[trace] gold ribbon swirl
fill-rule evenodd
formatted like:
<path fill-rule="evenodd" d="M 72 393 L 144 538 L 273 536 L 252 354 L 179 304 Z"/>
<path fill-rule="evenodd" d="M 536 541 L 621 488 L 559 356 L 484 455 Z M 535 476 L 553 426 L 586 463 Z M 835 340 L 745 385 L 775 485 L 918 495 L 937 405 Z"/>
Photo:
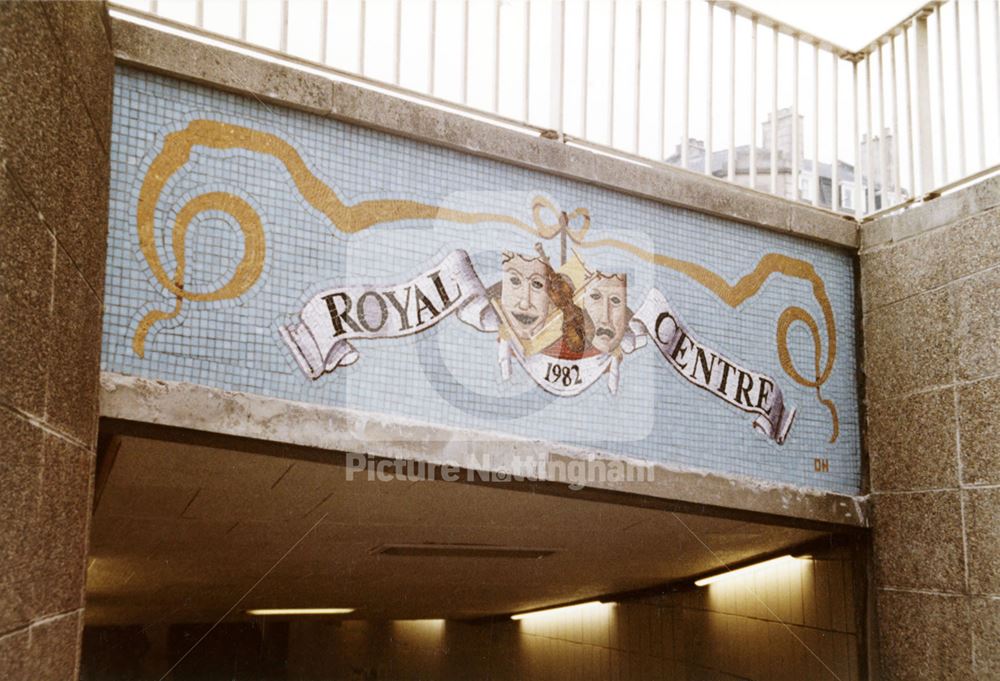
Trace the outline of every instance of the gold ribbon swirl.
<path fill-rule="evenodd" d="M 274 157 L 284 165 L 301 195 L 342 233 L 353 234 L 379 224 L 405 220 L 435 219 L 467 224 L 490 222 L 510 225 L 546 240 L 564 233 L 580 249 L 614 248 L 626 251 L 645 261 L 680 272 L 709 289 L 722 301 L 734 308 L 757 293 L 772 273 L 808 281 L 823 315 L 829 345 L 825 365 L 822 361 L 822 338 L 817 321 L 802 307 L 787 307 L 779 317 L 777 332 L 778 357 L 783 368 L 796 383 L 816 390 L 818 400 L 830 410 L 833 425 L 832 442 L 839 436 L 839 421 L 835 404 L 820 395 L 821 387 L 829 377 L 836 357 L 836 329 L 832 307 L 822 279 L 809 262 L 779 254 L 765 254 L 753 271 L 732 285 L 701 265 L 650 252 L 616 239 L 584 240 L 592 223 L 588 210 L 579 207 L 571 213 L 560 213 L 548 198 L 537 196 L 532 207 L 533 225 L 506 214 L 463 211 L 407 200 L 386 199 L 368 200 L 347 206 L 334 190 L 313 174 L 294 147 L 273 134 L 218 121 L 195 120 L 182 130 L 166 135 L 162 151 L 154 159 L 139 191 L 138 224 L 140 247 L 159 283 L 177 298 L 173 311 L 151 311 L 141 320 L 133 340 L 133 350 L 142 358 L 147 334 L 155 323 L 178 316 L 184 301 L 213 301 L 236 298 L 251 289 L 262 272 L 265 253 L 265 237 L 260 218 L 250 205 L 234 195 L 221 192 L 205 193 L 188 202 L 178 214 L 171 237 L 177 269 L 172 277 L 167 274 L 158 256 L 154 235 L 154 210 L 168 178 L 187 162 L 195 145 L 216 149 L 242 149 Z M 231 279 L 223 287 L 211 292 L 194 292 L 184 289 L 184 241 L 189 224 L 198 213 L 208 210 L 226 211 L 238 221 L 244 237 L 245 253 Z M 811 333 L 815 347 L 814 377 L 801 374 L 793 363 L 788 345 L 788 330 L 794 322 L 802 322 Z M 545 211 L 555 216 L 554 222 L 544 220 Z"/>

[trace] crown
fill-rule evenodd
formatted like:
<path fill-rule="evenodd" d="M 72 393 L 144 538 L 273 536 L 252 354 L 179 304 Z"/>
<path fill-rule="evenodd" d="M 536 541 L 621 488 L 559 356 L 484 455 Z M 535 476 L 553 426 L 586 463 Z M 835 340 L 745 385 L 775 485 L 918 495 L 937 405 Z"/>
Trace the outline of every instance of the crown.
<path fill-rule="evenodd" d="M 611 280 L 616 280 L 627 286 L 627 275 L 624 273 L 618 273 L 606 274 L 596 270 L 591 270 L 587 269 L 587 278 L 588 282 Z"/>
<path fill-rule="evenodd" d="M 545 253 L 541 243 L 536 243 L 535 246 L 536 255 L 532 256 L 506 251 L 502 251 L 502 260 L 501 264 L 505 264 L 514 259 L 515 258 L 519 258 L 525 261 L 532 261 L 537 260 L 543 262 L 545 265 L 550 266 L 550 262 L 548 257 Z"/>

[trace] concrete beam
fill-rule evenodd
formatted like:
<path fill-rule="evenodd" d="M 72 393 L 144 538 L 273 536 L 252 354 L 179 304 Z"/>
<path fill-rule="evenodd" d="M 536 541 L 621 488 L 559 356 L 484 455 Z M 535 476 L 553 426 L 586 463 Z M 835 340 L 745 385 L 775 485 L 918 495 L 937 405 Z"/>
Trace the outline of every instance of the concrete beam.
<path fill-rule="evenodd" d="M 852 249 L 858 246 L 858 227 L 853 217 L 840 215 L 671 166 L 637 158 L 618 158 L 493 123 L 453 110 L 445 110 L 381 91 L 321 66 L 285 56 L 280 64 L 230 49 L 116 18 L 112 22 L 113 49 L 118 62 L 366 127 L 483 157 L 588 183 L 632 195 L 819 242 Z"/>
<path fill-rule="evenodd" d="M 861 225 L 859 246 L 861 251 L 869 251 L 919 235 L 954 223 L 960 219 L 982 213 L 1000 205 L 1000 174 L 979 181 L 971 185 L 898 212 L 883 216 Z"/>
<path fill-rule="evenodd" d="M 579 467 L 595 462 L 648 471 L 644 479 L 621 482 L 589 478 L 579 493 L 602 492 L 639 497 L 650 501 L 679 502 L 691 513 L 693 506 L 736 511 L 844 528 L 867 527 L 867 502 L 865 498 L 679 467 L 622 458 L 600 451 L 487 432 L 442 427 L 380 415 L 217 389 L 193 384 L 144 379 L 105 371 L 101 377 L 101 418 L 242 438 L 330 452 L 332 462 L 343 461 L 334 454 L 352 454 L 460 468 L 464 470 L 502 471 L 514 461 L 548 472 L 547 482 L 565 486 L 582 481 L 570 473 L 572 461 Z"/>

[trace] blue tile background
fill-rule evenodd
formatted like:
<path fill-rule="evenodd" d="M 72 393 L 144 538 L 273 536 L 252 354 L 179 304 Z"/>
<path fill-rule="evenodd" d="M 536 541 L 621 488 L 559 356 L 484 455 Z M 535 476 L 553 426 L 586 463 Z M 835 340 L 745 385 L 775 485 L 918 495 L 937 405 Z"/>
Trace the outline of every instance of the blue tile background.
<path fill-rule="evenodd" d="M 860 490 L 860 456 L 855 359 L 854 283 L 851 256 L 836 249 L 588 185 L 281 108 L 161 76 L 121 67 L 117 69 L 112 144 L 111 204 L 102 369 L 379 413 L 445 425 L 496 431 L 599 448 L 627 456 L 849 493 Z M 181 317 L 157 324 L 149 335 L 144 360 L 132 353 L 131 344 L 139 319 L 150 309 L 172 310 L 173 300 L 156 281 L 139 248 L 135 223 L 138 192 L 145 170 L 169 134 L 196 118 L 223 120 L 277 134 L 295 147 L 312 170 L 348 204 L 368 198 L 410 198 L 428 203 L 515 215 L 530 223 L 532 198 L 543 193 L 564 210 L 586 207 L 594 219 L 589 238 L 612 237 L 708 267 L 731 283 L 751 271 L 766 252 L 782 253 L 811 262 L 824 280 L 836 314 L 838 352 L 833 374 L 822 390 L 840 409 L 840 440 L 830 445 L 831 419 L 812 391 L 795 384 L 779 365 L 775 339 L 778 316 L 788 305 L 798 305 L 823 320 L 806 282 L 773 275 L 756 296 L 732 310 L 702 286 L 672 270 L 653 267 L 617 250 L 583 252 L 589 266 L 629 274 L 629 305 L 635 309 L 651 286 L 662 290 L 698 338 L 744 366 L 773 376 L 799 411 L 786 444 L 777 446 L 752 431 L 750 417 L 682 380 L 650 345 L 624 360 L 619 394 L 612 396 L 600 381 L 578 397 L 556 399 L 540 389 L 516 366 L 510 382 L 500 380 L 494 335 L 479 332 L 451 317 L 418 336 L 356 343 L 361 360 L 313 382 L 302 374 L 277 333 L 278 326 L 298 321 L 297 313 L 310 295 L 336 284 L 405 282 L 456 247 L 468 250 L 486 286 L 500 280 L 499 251 L 531 252 L 534 238 L 509 226 L 393 223 L 352 235 L 342 234 L 302 199 L 282 163 L 252 152 L 195 148 L 188 163 L 169 180 L 157 207 L 157 244 L 167 272 L 175 271 L 169 231 L 173 215 L 190 198 L 208 191 L 229 191 L 250 203 L 263 219 L 267 242 L 265 269 L 257 284 L 239 299 L 207 303 L 186 302 Z M 228 279 L 243 253 L 242 234 L 234 219 L 222 212 L 204 212 L 195 219 L 187 239 L 187 288 L 210 291 Z M 802 373 L 813 365 L 812 339 L 802 328 L 792 328 L 791 352 Z M 814 472 L 816 457 L 829 459 L 829 473 Z M 556 259 L 557 243 L 545 246 Z"/>

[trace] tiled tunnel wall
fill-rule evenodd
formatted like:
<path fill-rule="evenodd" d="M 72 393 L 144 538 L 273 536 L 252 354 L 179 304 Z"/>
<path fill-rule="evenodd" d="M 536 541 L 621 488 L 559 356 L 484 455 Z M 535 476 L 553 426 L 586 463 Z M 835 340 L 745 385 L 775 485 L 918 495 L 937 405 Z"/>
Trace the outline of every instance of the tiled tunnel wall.
<path fill-rule="evenodd" d="M 1000 678 L 1000 369 L 1000 179 L 995 178 L 907 215 L 880 221 L 861 257 L 871 491 L 874 499 L 874 559 L 883 679 L 923 679 Z"/>
<path fill-rule="evenodd" d="M 328 681 L 352 679 L 467 679 L 581 681 L 669 679 L 678 681 L 854 681 L 865 678 L 858 618 L 861 590 L 855 586 L 860 574 L 849 549 L 842 547 L 699 588 L 690 588 L 521 621 L 466 622 L 434 620 L 376 622 L 359 620 L 300 620 L 255 628 L 247 624 L 226 624 L 196 648 L 195 654 L 172 670 L 174 681 L 216 678 L 224 671 L 237 679 L 294 679 L 298 681 Z M 136 680 L 160 678 L 206 627 L 154 625 L 139 627 L 88 629 L 87 639 L 96 654 L 84 656 L 84 681 L 116 681 L 126 671 Z"/>
<path fill-rule="evenodd" d="M 0 310 L 0 509 L 0 678 L 13 681 L 76 678 L 84 598 L 84 571 L 97 431 L 98 380 L 108 200 L 108 158 L 113 70 L 109 28 L 103 2 L 9 2 L 0 3 Z"/>

